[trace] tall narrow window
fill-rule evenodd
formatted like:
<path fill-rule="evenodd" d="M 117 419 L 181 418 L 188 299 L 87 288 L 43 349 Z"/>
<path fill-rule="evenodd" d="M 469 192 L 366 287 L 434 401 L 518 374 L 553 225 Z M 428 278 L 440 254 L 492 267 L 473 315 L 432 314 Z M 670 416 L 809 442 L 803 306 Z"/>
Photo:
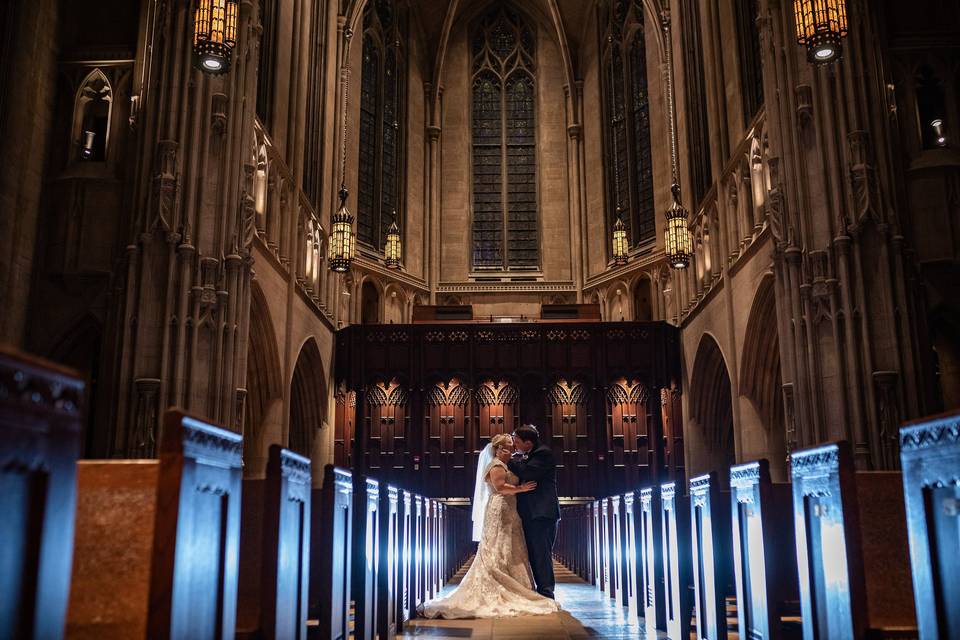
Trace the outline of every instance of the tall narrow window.
<path fill-rule="evenodd" d="M 472 264 L 475 269 L 504 270 L 530 270 L 539 268 L 538 208 L 536 183 L 535 52 L 535 33 L 516 12 L 503 3 L 499 3 L 478 21 L 471 34 L 472 68 L 472 141 L 473 181 Z"/>
<path fill-rule="evenodd" d="M 624 222 L 631 246 L 655 239 L 655 224 L 652 165 L 643 6 L 639 0 L 612 0 L 604 9 L 603 19 L 606 26 L 603 59 L 604 114 L 606 137 L 606 155 L 609 226 L 613 225 L 618 217 Z"/>
<path fill-rule="evenodd" d="M 744 124 L 748 124 L 756 114 L 764 100 L 760 45 L 757 21 L 759 10 L 757 0 L 734 0 L 738 32 L 739 61 Z"/>
<path fill-rule="evenodd" d="M 277 0 L 260 0 L 261 13 L 260 17 L 262 30 L 258 66 L 256 105 L 256 113 L 263 125 L 269 129 L 271 125 L 275 82 L 274 68 L 277 43 Z"/>
<path fill-rule="evenodd" d="M 712 180 L 712 170 L 710 156 L 709 136 L 704 79 L 704 66 L 702 54 L 700 0 L 681 0 L 680 4 L 683 47 L 683 59 L 685 83 L 685 99 L 687 110 L 688 154 L 691 177 L 692 204 L 696 210 L 710 187 Z"/>
<path fill-rule="evenodd" d="M 388 228 L 394 220 L 395 211 L 398 227 L 402 225 L 400 195 L 402 163 L 402 100 L 403 54 L 396 0 L 371 0 L 365 9 L 362 60 L 359 135 L 359 166 L 357 212 L 357 235 L 359 242 L 378 251 L 382 249 Z"/>

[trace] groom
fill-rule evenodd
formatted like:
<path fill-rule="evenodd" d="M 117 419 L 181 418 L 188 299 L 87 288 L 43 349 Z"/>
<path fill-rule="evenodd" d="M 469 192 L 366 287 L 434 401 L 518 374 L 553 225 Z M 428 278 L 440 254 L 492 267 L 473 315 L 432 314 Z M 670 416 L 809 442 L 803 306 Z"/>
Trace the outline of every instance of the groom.
<path fill-rule="evenodd" d="M 518 510 L 522 521 L 529 558 L 537 592 L 553 600 L 555 583 L 552 559 L 552 549 L 556 539 L 557 525 L 560 517 L 557 491 L 555 461 L 551 450 L 540 442 L 538 430 L 532 425 L 523 425 L 515 430 L 513 434 L 515 447 L 519 455 L 508 464 L 509 469 L 523 482 L 535 481 L 537 485 L 534 491 L 518 494 Z"/>

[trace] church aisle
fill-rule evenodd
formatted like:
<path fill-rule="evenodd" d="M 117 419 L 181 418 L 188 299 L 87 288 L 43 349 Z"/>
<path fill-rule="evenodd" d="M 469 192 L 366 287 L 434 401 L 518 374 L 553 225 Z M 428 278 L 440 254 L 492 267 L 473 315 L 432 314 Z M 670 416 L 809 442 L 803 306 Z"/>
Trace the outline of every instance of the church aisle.
<path fill-rule="evenodd" d="M 557 582 L 557 598 L 565 610 L 554 615 L 478 620 L 413 620 L 399 638 L 427 637 L 435 639 L 515 640 L 601 638 L 645 638 L 643 629 L 636 625 L 628 625 L 623 612 L 611 604 L 603 594 L 561 565 L 555 562 Z M 453 580 L 447 589 L 452 589 L 466 571 L 464 567 Z"/>

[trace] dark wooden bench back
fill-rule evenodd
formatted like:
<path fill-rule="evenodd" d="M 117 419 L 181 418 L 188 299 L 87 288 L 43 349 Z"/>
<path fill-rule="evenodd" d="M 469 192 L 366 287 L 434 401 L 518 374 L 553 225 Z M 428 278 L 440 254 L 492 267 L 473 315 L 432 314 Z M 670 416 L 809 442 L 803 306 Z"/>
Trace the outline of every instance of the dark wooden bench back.
<path fill-rule="evenodd" d="M 716 472 L 690 479 L 689 484 L 690 503 L 691 557 L 696 612 L 697 638 L 721 639 L 727 637 L 726 598 L 732 572 L 730 529 L 729 525 L 730 499 L 720 491 Z"/>
<path fill-rule="evenodd" d="M 906 425 L 900 431 L 900 443 L 905 502 L 913 576 L 914 597 L 921 640 L 932 640 L 940 638 L 960 638 L 960 528 L 960 412 L 932 417 Z"/>
<path fill-rule="evenodd" d="M 374 637 L 376 633 L 376 621 L 378 586 L 378 573 L 380 569 L 380 536 L 379 497 L 380 487 L 379 482 L 371 478 L 354 477 L 354 529 L 352 535 L 353 559 L 353 577 L 352 590 L 355 607 L 354 638 L 367 640 Z"/>
<path fill-rule="evenodd" d="M 910 591 L 911 582 L 906 539 L 902 476 L 895 472 L 855 472 L 849 445 L 845 442 L 837 442 L 793 453 L 791 457 L 794 517 L 801 604 L 805 637 L 864 637 L 868 631 L 907 628 L 916 625 Z"/>
<path fill-rule="evenodd" d="M 397 488 L 387 485 L 380 488 L 378 513 L 380 520 L 379 526 L 380 536 L 379 553 L 381 568 L 378 574 L 378 595 L 377 632 L 380 638 L 391 639 L 396 636 L 403 603 L 401 595 L 402 565 L 401 513 L 400 492 Z"/>
<path fill-rule="evenodd" d="M 609 598 L 614 598 L 616 593 L 615 570 L 613 558 L 613 536 L 610 519 L 611 508 L 609 498 L 604 498 L 599 501 L 600 511 L 600 523 L 602 570 L 603 575 L 602 590 Z"/>
<path fill-rule="evenodd" d="M 799 599 L 792 510 L 791 485 L 782 483 L 772 483 L 767 459 L 731 466 L 730 475 L 731 494 L 730 506 L 734 575 L 737 598 L 738 628 L 757 637 L 778 638 L 783 635 L 781 619 L 786 612 L 787 604 Z"/>
<path fill-rule="evenodd" d="M 642 575 L 639 551 L 639 546 L 641 542 L 639 522 L 639 507 L 635 495 L 632 491 L 622 495 L 624 532 L 623 549 L 625 573 L 624 581 L 627 597 L 628 617 L 632 623 L 637 623 L 642 615 L 641 597 L 639 591 L 642 581 Z M 588 546 L 581 543 L 581 547 L 588 548 Z"/>
<path fill-rule="evenodd" d="M 159 460 L 131 461 L 83 461 L 78 466 L 77 539 L 68 628 L 71 637 L 109 638 L 121 637 L 233 639 L 235 631 L 238 575 L 242 436 L 177 411 L 168 411 L 164 418 Z"/>
<path fill-rule="evenodd" d="M 269 452 L 265 498 L 262 577 L 263 629 L 266 638 L 301 640 L 306 639 L 310 556 L 311 467 L 310 460 L 278 445 L 271 445 Z"/>
<path fill-rule="evenodd" d="M 76 498 L 76 460 L 79 454 L 84 383 L 73 372 L 32 357 L 3 349 L 0 356 L 0 521 L 0 638 L 45 638 L 62 636 L 65 626 L 70 580 Z"/>
<path fill-rule="evenodd" d="M 662 539 L 665 585 L 665 617 L 668 637 L 678 639 L 689 639 L 693 597 L 690 587 L 692 580 L 690 561 L 690 541 L 689 520 L 690 510 L 687 498 L 676 491 L 677 486 L 675 482 L 661 484 L 662 526 Z"/>
<path fill-rule="evenodd" d="M 347 640 L 351 634 L 350 622 L 352 551 L 351 545 L 353 521 L 353 479 L 350 471 L 326 465 L 321 500 L 322 517 L 314 537 L 316 543 L 314 547 L 317 563 L 316 583 L 312 584 L 310 600 L 315 608 L 316 617 L 319 621 L 319 637 L 324 640 Z"/>
<path fill-rule="evenodd" d="M 643 600 L 644 624 L 647 637 L 653 638 L 657 637 L 657 630 L 666 631 L 666 624 L 664 600 L 664 568 L 662 538 L 662 513 L 659 487 L 651 487 L 640 490 L 641 520 L 641 560 L 643 580 L 641 594 Z"/>

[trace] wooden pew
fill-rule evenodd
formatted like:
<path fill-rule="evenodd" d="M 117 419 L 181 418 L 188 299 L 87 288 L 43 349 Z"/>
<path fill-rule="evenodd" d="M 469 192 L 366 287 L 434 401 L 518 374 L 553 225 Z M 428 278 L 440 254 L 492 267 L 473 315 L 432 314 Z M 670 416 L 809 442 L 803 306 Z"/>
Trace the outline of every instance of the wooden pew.
<path fill-rule="evenodd" d="M 77 472 L 77 527 L 67 635 L 76 638 L 234 638 L 238 572 L 242 437 L 176 411 L 167 411 L 161 433 L 159 460 L 79 462 Z"/>
<path fill-rule="evenodd" d="M 354 617 L 355 621 L 353 635 L 358 640 L 368 640 L 375 637 L 377 626 L 376 621 L 378 586 L 378 572 L 380 568 L 379 545 L 379 497 L 380 487 L 378 481 L 368 477 L 354 476 L 354 529 L 351 536 L 353 555 L 352 593 L 354 602 Z"/>
<path fill-rule="evenodd" d="M 662 518 L 660 491 L 658 487 L 649 487 L 640 490 L 641 518 L 641 549 L 643 615 L 646 637 L 657 638 L 657 630 L 666 631 L 663 546 L 661 542 Z"/>
<path fill-rule="evenodd" d="M 318 620 L 318 636 L 324 640 L 346 640 L 351 636 L 350 619 L 351 592 L 353 507 L 353 478 L 349 471 L 329 465 L 325 467 L 323 487 L 321 492 L 319 525 L 315 530 L 313 546 L 317 569 L 314 581 L 310 588 L 311 617 Z"/>
<path fill-rule="evenodd" d="M 381 567 L 378 573 L 377 616 L 377 634 L 380 639 L 393 639 L 398 631 L 398 621 L 401 617 L 403 604 L 401 589 L 402 574 L 400 568 L 402 559 L 401 550 L 402 541 L 400 491 L 392 486 L 381 487 L 379 494 L 380 503 L 378 510 L 380 520 L 379 525 L 380 535 L 379 555 Z"/>
<path fill-rule="evenodd" d="M 665 584 L 665 614 L 667 635 L 670 640 L 687 640 L 690 635 L 690 626 L 693 603 L 693 596 L 690 588 L 692 581 L 690 557 L 689 501 L 685 496 L 677 494 L 675 482 L 661 484 L 662 528 L 662 538 Z"/>
<path fill-rule="evenodd" d="M 643 583 L 642 570 L 638 549 L 642 542 L 640 534 L 639 517 L 639 509 L 634 492 L 629 492 L 623 495 L 623 517 L 625 569 L 624 584 L 627 597 L 628 619 L 632 622 L 638 622 L 643 612 L 638 588 Z"/>
<path fill-rule="evenodd" d="M 613 579 L 614 589 L 612 595 L 616 604 L 623 607 L 629 607 L 629 595 L 625 584 L 627 571 L 626 564 L 627 560 L 624 548 L 624 525 L 621 506 L 621 496 L 617 495 L 608 498 L 610 507 L 611 544 Z"/>
<path fill-rule="evenodd" d="M 903 498 L 903 480 L 899 472 L 855 472 L 849 445 L 844 441 L 795 452 L 791 456 L 794 518 L 804 638 L 863 638 L 915 632 L 916 624 L 912 594 Z"/>
<path fill-rule="evenodd" d="M 605 589 L 605 577 L 603 559 L 603 553 L 601 519 L 601 505 L 599 500 L 591 502 L 592 536 L 593 570 L 593 584 L 602 591 Z"/>
<path fill-rule="evenodd" d="M 905 424 L 899 433 L 905 502 L 913 576 L 914 598 L 921 640 L 932 640 L 940 638 L 960 638 L 960 541 L 958 537 L 958 519 L 960 511 L 960 413 L 950 413 Z"/>
<path fill-rule="evenodd" d="M 741 637 L 783 638 L 785 633 L 783 618 L 794 612 L 799 598 L 792 509 L 791 486 L 786 483 L 772 483 L 767 459 L 732 466 L 730 470 L 732 546 L 739 632 Z"/>
<path fill-rule="evenodd" d="M 599 501 L 600 505 L 600 525 L 602 568 L 603 577 L 601 589 L 604 594 L 611 599 L 615 597 L 616 590 L 612 543 L 612 532 L 610 522 L 610 505 L 608 497 Z"/>
<path fill-rule="evenodd" d="M 400 510 L 400 559 L 399 563 L 400 573 L 399 587 L 400 591 L 398 598 L 400 604 L 397 622 L 398 631 L 403 629 L 407 621 L 410 620 L 414 611 L 413 603 L 414 576 L 413 578 L 415 549 L 414 530 L 413 494 L 407 491 L 402 491 L 402 499 L 399 504 Z"/>
<path fill-rule="evenodd" d="M 244 479 L 241 523 L 237 631 L 237 638 L 306 638 L 309 574 L 311 479 L 309 460 L 277 445 L 272 445 L 269 452 L 266 479 Z"/>
<path fill-rule="evenodd" d="M 716 472 L 694 478 L 689 481 L 692 561 L 696 615 L 696 637 L 712 640 L 727 638 L 726 599 L 733 572 L 730 527 L 730 497 L 720 491 Z"/>
<path fill-rule="evenodd" d="M 65 626 L 70 582 L 76 496 L 76 460 L 79 454 L 84 383 L 71 371 L 22 354 L 4 350 L 0 352 L 0 513 L 0 632 L 0 638 L 53 638 L 62 636 Z"/>
<path fill-rule="evenodd" d="M 424 581 L 424 551 L 425 547 L 424 532 L 424 498 L 418 495 L 413 495 L 412 524 L 413 533 L 412 540 L 413 545 L 412 556 L 413 561 L 411 582 L 412 590 L 411 597 L 409 601 L 409 618 L 415 618 L 418 614 L 418 608 L 426 601 L 426 587 Z"/>

